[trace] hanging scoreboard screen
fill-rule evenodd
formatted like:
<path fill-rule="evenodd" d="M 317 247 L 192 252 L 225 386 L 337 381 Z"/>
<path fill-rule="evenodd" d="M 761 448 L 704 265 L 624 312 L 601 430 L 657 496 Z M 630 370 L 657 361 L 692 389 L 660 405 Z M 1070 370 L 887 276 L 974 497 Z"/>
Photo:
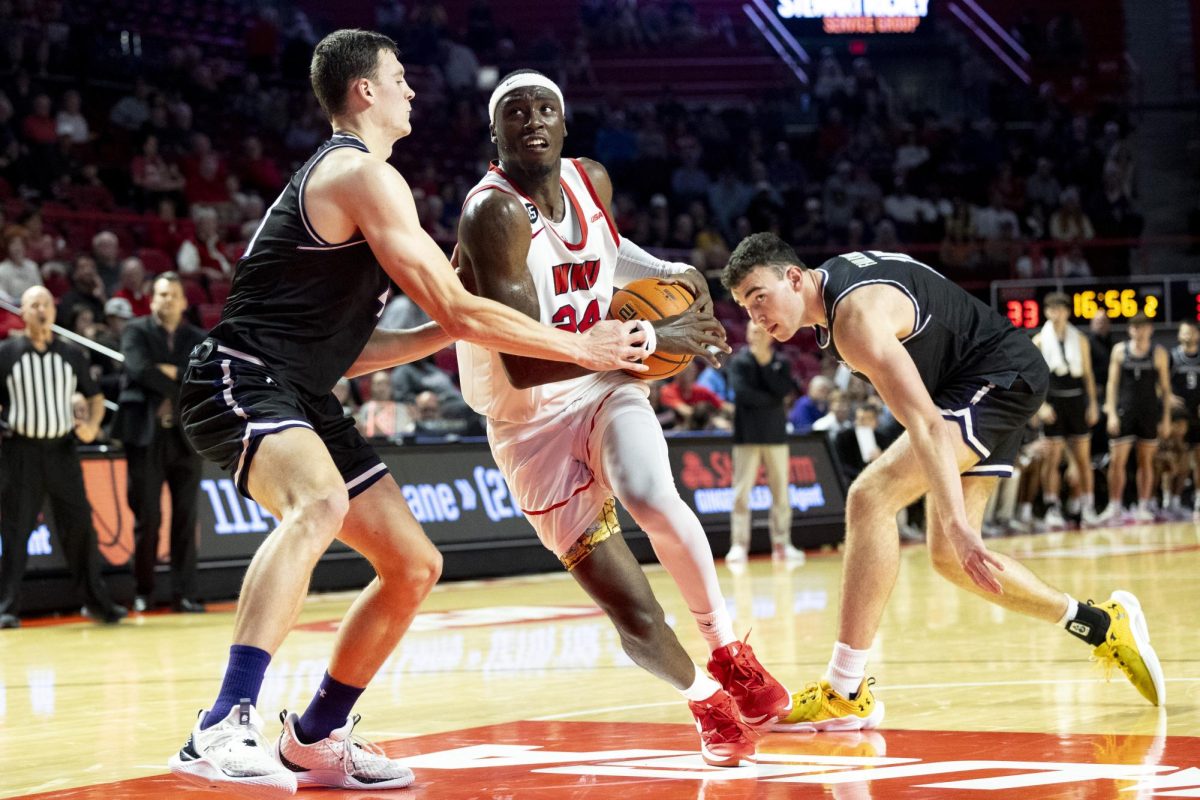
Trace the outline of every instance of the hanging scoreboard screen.
<path fill-rule="evenodd" d="M 909 34 L 917 32 L 929 14 L 929 0 L 776 0 L 776 12 L 782 20 L 799 25 L 797 32 L 801 35 L 832 34 L 864 35 L 869 34 Z"/>

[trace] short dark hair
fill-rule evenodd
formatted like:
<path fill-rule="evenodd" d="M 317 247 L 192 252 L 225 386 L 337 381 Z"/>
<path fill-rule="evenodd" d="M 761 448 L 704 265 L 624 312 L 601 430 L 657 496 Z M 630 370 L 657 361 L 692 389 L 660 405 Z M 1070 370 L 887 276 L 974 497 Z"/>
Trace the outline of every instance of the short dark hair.
<path fill-rule="evenodd" d="M 1144 312 L 1139 312 L 1129 319 L 1128 324 L 1131 326 L 1153 325 L 1153 320 Z"/>
<path fill-rule="evenodd" d="M 170 271 L 165 271 L 155 276 L 154 277 L 152 283 L 160 280 L 164 280 L 168 282 L 182 285 L 182 278 L 178 272 L 172 270 Z"/>
<path fill-rule="evenodd" d="M 384 34 L 358 29 L 341 29 L 328 34 L 315 47 L 310 67 L 310 80 L 316 97 L 327 117 L 331 118 L 345 111 L 348 86 L 351 81 L 363 78 L 376 79 L 380 51 L 390 51 L 399 58 L 399 49 L 395 41 Z"/>
<path fill-rule="evenodd" d="M 796 266 L 802 269 L 807 269 L 806 265 L 800 260 L 794 249 L 775 234 L 763 232 L 750 235 L 744 239 L 737 245 L 721 275 L 721 282 L 726 288 L 731 290 L 742 282 L 756 267 L 768 267 L 781 277 L 789 266 Z"/>
<path fill-rule="evenodd" d="M 1045 296 L 1042 306 L 1046 309 L 1057 307 L 1070 308 L 1071 304 L 1067 294 L 1060 292 L 1052 292 Z"/>

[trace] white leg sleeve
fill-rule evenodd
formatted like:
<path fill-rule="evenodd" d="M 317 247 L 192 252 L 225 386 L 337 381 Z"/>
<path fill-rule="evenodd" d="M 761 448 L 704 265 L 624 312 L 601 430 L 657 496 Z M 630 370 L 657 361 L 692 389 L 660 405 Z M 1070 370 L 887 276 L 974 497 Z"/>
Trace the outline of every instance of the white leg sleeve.
<path fill-rule="evenodd" d="M 732 641 L 732 628 L 719 585 L 710 546 L 701 524 L 693 511 L 679 496 L 670 469 L 665 441 L 660 426 L 648 408 L 646 413 L 637 412 L 623 413 L 607 426 L 602 439 L 602 463 L 609 484 L 617 497 L 649 537 L 658 559 L 672 576 L 706 639 Z"/>

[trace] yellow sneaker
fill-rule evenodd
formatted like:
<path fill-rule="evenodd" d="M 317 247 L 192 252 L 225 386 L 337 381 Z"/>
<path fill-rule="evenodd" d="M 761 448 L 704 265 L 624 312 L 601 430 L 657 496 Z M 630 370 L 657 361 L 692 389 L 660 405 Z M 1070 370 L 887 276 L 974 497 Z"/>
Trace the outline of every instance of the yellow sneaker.
<path fill-rule="evenodd" d="M 861 683 L 856 697 L 852 701 L 837 693 L 826 680 L 807 684 L 804 690 L 793 695 L 793 708 L 790 714 L 773 724 L 771 730 L 781 732 L 843 731 L 878 728 L 884 718 L 884 704 L 875 699 L 870 687 L 874 684 L 874 678 L 867 678 Z"/>
<path fill-rule="evenodd" d="M 1164 706 L 1166 698 L 1165 680 L 1158 657 L 1150 644 L 1147 624 L 1139 603 L 1135 596 L 1125 591 L 1115 591 L 1108 600 L 1098 606 L 1110 616 L 1110 626 L 1104 643 L 1095 647 L 1093 653 L 1095 659 L 1104 665 L 1110 673 L 1114 666 L 1120 669 L 1142 696 L 1156 706 Z"/>

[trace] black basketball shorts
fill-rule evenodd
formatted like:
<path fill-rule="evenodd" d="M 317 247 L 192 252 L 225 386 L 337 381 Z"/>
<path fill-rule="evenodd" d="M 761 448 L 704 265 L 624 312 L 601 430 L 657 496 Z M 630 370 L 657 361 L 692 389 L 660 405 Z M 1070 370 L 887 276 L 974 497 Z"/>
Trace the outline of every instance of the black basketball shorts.
<path fill-rule="evenodd" d="M 1073 396 L 1061 396 L 1047 395 L 1046 402 L 1053 408 L 1055 415 L 1055 421 L 1046 425 L 1044 431 L 1046 438 L 1086 438 L 1091 436 L 1091 427 L 1086 423 L 1087 399 L 1085 394 L 1081 393 Z"/>
<path fill-rule="evenodd" d="M 317 397 L 289 389 L 260 359 L 208 339 L 193 350 L 181 387 L 179 412 L 185 434 L 198 454 L 231 472 L 239 492 L 250 498 L 246 483 L 250 465 L 263 436 L 298 427 L 312 429 L 323 441 L 353 498 L 388 473 L 385 464 L 360 434 L 333 394 Z"/>
<path fill-rule="evenodd" d="M 1022 379 L 1018 379 L 1010 388 L 1004 389 L 989 382 L 985 379 L 965 379 L 942 388 L 934 394 L 933 399 L 942 412 L 942 417 L 958 422 L 964 442 L 979 455 L 980 460 L 962 474 L 1007 477 L 1013 475 L 1013 466 L 1019 454 L 1028 423 L 1044 402 L 1044 391 L 1035 391 Z"/>
<path fill-rule="evenodd" d="M 1159 425 L 1162 419 L 1162 407 L 1157 401 L 1147 406 L 1137 406 L 1130 408 L 1118 408 L 1117 412 L 1120 428 L 1118 437 L 1111 438 L 1111 442 L 1119 443 L 1132 442 L 1135 438 L 1140 442 L 1150 443 L 1158 440 L 1159 434 Z"/>

